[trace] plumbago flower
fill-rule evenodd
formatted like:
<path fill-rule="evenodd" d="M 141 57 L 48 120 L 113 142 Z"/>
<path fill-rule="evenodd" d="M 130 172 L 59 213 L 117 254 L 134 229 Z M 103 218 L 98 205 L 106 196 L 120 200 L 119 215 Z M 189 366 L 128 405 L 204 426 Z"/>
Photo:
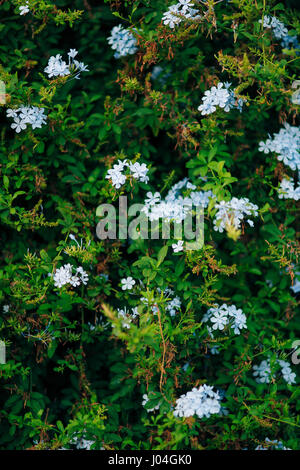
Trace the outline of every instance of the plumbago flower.
<path fill-rule="evenodd" d="M 190 391 L 185 394 L 181 395 L 176 401 L 176 405 L 175 409 L 173 413 L 175 417 L 188 417 L 192 416 L 197 415 L 200 419 L 204 417 L 209 418 L 211 415 L 220 413 L 221 409 L 221 403 L 220 405 L 221 398 L 219 392 L 214 392 L 212 387 L 205 384 L 197 388 L 195 387 Z"/>
<path fill-rule="evenodd" d="M 135 319 L 139 314 L 137 307 L 133 308 L 131 308 L 131 312 L 125 307 L 122 309 L 117 308 L 118 316 L 119 319 L 122 319 L 122 327 L 128 329 L 130 328 L 130 325 L 133 319 Z M 112 327 L 115 327 L 115 325 L 112 325 Z"/>
<path fill-rule="evenodd" d="M 164 14 L 162 18 L 163 24 L 170 27 L 173 30 L 177 24 L 178 26 L 182 21 L 190 19 L 195 20 L 200 19 L 199 10 L 193 8 L 194 4 L 191 0 L 180 0 L 177 4 L 170 6 Z"/>
<path fill-rule="evenodd" d="M 216 204 L 215 207 L 217 210 L 214 220 L 214 230 L 221 233 L 229 226 L 233 226 L 237 230 L 241 227 L 241 223 L 245 216 L 249 216 L 253 217 L 258 215 L 258 206 L 252 203 L 246 198 L 241 198 L 239 199 L 234 197 L 229 201 L 222 201 Z M 247 222 L 252 228 L 254 224 L 251 219 L 247 219 Z"/>
<path fill-rule="evenodd" d="M 67 264 L 56 270 L 53 276 L 54 284 L 56 287 L 60 288 L 65 285 L 69 284 L 74 287 L 80 286 L 81 284 L 86 285 L 88 281 L 88 274 L 84 271 L 82 267 L 76 268 L 70 264 Z M 50 272 L 48 276 L 51 276 Z M 73 273 L 75 269 L 75 273 Z"/>
<path fill-rule="evenodd" d="M 164 289 L 163 293 L 160 288 L 157 288 L 158 293 L 163 295 L 164 298 L 167 299 L 164 303 L 165 309 L 168 314 L 172 317 L 174 317 L 179 310 L 180 312 L 181 306 L 181 301 L 179 297 L 178 296 L 172 297 L 176 294 L 175 293 L 172 289 L 168 288 Z M 143 297 L 140 299 L 142 303 L 150 307 L 150 308 L 154 315 L 156 315 L 158 310 L 157 304 L 153 303 L 151 304 L 147 298 Z"/>
<path fill-rule="evenodd" d="M 143 397 L 142 406 L 146 407 L 144 406 L 147 404 L 149 400 L 148 394 L 143 394 L 143 395 L 142 399 Z M 159 409 L 160 407 L 160 401 L 155 407 L 151 408 L 152 409 L 146 408 L 147 413 L 148 412 L 152 412 Z"/>
<path fill-rule="evenodd" d="M 180 240 L 176 243 L 172 244 L 172 248 L 174 253 L 176 253 L 180 252 L 184 250 L 184 242 L 181 240 Z"/>
<path fill-rule="evenodd" d="M 68 62 L 63 61 L 61 55 L 59 54 L 50 57 L 47 67 L 44 70 L 45 73 L 47 73 L 49 78 L 56 77 L 62 77 L 70 75 L 74 75 L 74 79 L 80 79 L 80 73 L 83 72 L 89 71 L 88 67 L 82 62 L 74 60 L 78 53 L 77 49 L 71 49 L 68 53 Z"/>
<path fill-rule="evenodd" d="M 136 39 L 130 30 L 126 29 L 120 24 L 120 25 L 114 27 L 111 31 L 111 35 L 108 39 L 108 43 L 110 44 L 112 49 L 116 51 L 114 55 L 115 58 L 118 58 L 134 54 L 138 50 L 137 45 L 137 41 Z"/>
<path fill-rule="evenodd" d="M 138 162 L 133 163 L 127 160 L 118 160 L 118 164 L 114 164 L 112 169 L 108 170 L 107 175 L 105 178 L 111 180 L 112 185 L 117 189 L 120 189 L 125 183 L 128 178 L 132 177 L 138 181 L 148 183 L 149 179 L 147 175 L 149 170 L 144 162 L 141 164 Z M 127 168 L 127 172 L 125 175 L 124 172 Z"/>
<path fill-rule="evenodd" d="M 213 330 L 218 330 L 222 331 L 227 325 L 233 330 L 236 335 L 239 335 L 242 329 L 247 329 L 246 316 L 241 309 L 237 309 L 236 305 L 229 306 L 226 304 L 222 304 L 221 306 L 217 305 L 217 307 L 210 308 L 204 316 L 202 320 L 205 323 L 209 322 L 210 326 L 207 327 L 211 337 L 213 337 Z"/>
<path fill-rule="evenodd" d="M 151 221 L 162 219 L 173 220 L 178 223 L 183 221 L 193 206 L 206 208 L 208 206 L 210 199 L 214 197 L 212 191 L 194 191 L 197 187 L 189 182 L 187 177 L 173 186 L 169 191 L 165 199 L 163 201 L 159 192 L 153 194 L 149 192 L 147 194 L 147 198 L 144 202 L 144 206 L 142 210 Z M 185 197 L 182 191 L 186 191 L 187 195 Z"/>
<path fill-rule="evenodd" d="M 291 450 L 291 449 L 284 446 L 282 442 L 283 441 L 275 440 L 271 440 L 268 438 L 266 438 L 264 442 L 256 447 L 255 450 Z"/>
<path fill-rule="evenodd" d="M 300 169 L 300 155 L 299 151 L 300 143 L 300 127 L 292 126 L 285 122 L 283 129 L 282 127 L 279 132 L 274 134 L 272 140 L 271 136 L 264 142 L 260 142 L 258 150 L 267 154 L 270 152 L 276 153 L 278 160 L 289 166 L 293 170 Z"/>
<path fill-rule="evenodd" d="M 131 290 L 135 284 L 136 282 L 130 275 L 129 277 L 121 279 L 122 290 Z"/>
<path fill-rule="evenodd" d="M 293 199 L 296 201 L 300 200 L 300 186 L 298 182 L 298 186 L 294 189 L 294 180 L 292 180 L 284 178 L 281 182 L 279 187 L 278 190 L 278 197 L 282 199 Z"/>
<path fill-rule="evenodd" d="M 19 13 L 20 15 L 24 15 L 28 13 L 29 11 L 30 13 L 30 7 L 29 9 L 28 0 L 27 2 L 26 0 L 25 5 L 19 7 L 20 12 Z"/>
<path fill-rule="evenodd" d="M 29 124 L 33 129 L 37 128 L 41 128 L 43 124 L 47 124 L 46 123 L 47 116 L 43 113 L 45 112 L 44 108 L 37 107 L 33 106 L 22 106 L 16 109 L 10 109 L 12 108 L 7 109 L 7 117 L 13 118 L 14 122 L 11 124 L 11 128 L 15 130 L 17 134 L 21 132 L 21 131 L 26 129 Z"/>
<path fill-rule="evenodd" d="M 254 365 L 253 368 L 254 371 L 252 376 L 256 377 L 256 383 L 270 383 L 271 379 L 276 377 L 276 373 L 273 373 L 271 366 L 271 361 L 269 357 L 267 360 L 263 360 L 259 365 Z M 295 383 L 296 374 L 292 370 L 289 362 L 280 359 L 276 359 L 274 365 L 275 368 L 278 364 L 281 369 L 281 374 L 286 383 L 290 385 Z"/>
<path fill-rule="evenodd" d="M 288 30 L 284 23 L 279 20 L 275 17 L 266 15 L 263 21 L 263 27 L 270 29 L 272 29 L 275 38 L 281 40 L 281 47 L 288 49 L 292 48 L 297 49 L 299 48 L 299 44 L 296 36 L 291 36 L 288 34 Z M 262 23 L 262 20 L 259 20 L 259 23 Z"/>
<path fill-rule="evenodd" d="M 217 106 L 223 109 L 227 112 L 236 107 L 242 113 L 242 108 L 245 101 L 241 98 L 237 98 L 234 91 L 230 90 L 231 83 L 226 82 L 226 83 L 219 82 L 217 86 L 213 86 L 210 90 L 205 91 L 204 96 L 202 99 L 202 104 L 198 108 L 202 115 L 207 115 L 212 113 L 216 111 Z"/>

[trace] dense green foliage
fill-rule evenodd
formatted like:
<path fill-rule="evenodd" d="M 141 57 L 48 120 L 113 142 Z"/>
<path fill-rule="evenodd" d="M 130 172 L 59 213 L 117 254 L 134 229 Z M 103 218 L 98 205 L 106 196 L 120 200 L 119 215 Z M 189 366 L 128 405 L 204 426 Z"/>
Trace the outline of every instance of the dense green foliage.
<path fill-rule="evenodd" d="M 186 20 L 173 29 L 162 23 L 162 15 L 173 2 L 162 0 L 86 0 L 28 1 L 30 14 L 18 15 L 22 0 L 0 1 L 0 78 L 6 85 L 6 103 L 1 105 L 0 179 L 1 255 L 0 284 L 0 338 L 6 343 L 6 364 L 0 365 L 0 449 L 43 449 L 74 448 L 74 438 L 92 441 L 93 449 L 254 449 L 267 438 L 281 440 L 288 448 L 299 449 L 299 400 L 298 375 L 294 384 L 288 384 L 276 370 L 276 359 L 291 361 L 292 343 L 300 337 L 297 295 L 290 288 L 296 280 L 299 246 L 296 227 L 299 202 L 279 198 L 277 189 L 282 178 L 296 174 L 272 153 L 259 152 L 259 143 L 278 132 L 285 122 L 296 127 L 299 106 L 291 101 L 300 61 L 294 49 L 283 49 L 272 33 L 259 22 L 266 15 L 278 17 L 294 35 L 300 34 L 300 16 L 295 2 L 279 3 L 273 0 L 193 1 L 201 13 L 201 20 Z M 127 195 L 129 201 L 143 203 L 149 190 L 165 197 L 171 186 L 186 177 L 200 190 L 212 190 L 215 195 L 205 212 L 205 241 L 202 250 L 173 253 L 171 240 L 98 240 L 96 208 L 103 203 L 117 203 L 119 195 Z M 174 416 L 173 409 L 179 396 L 204 383 L 223 391 L 227 414 L 206 418 Z M 240 232 L 229 226 L 222 234 L 213 229 L 216 201 L 246 197 L 259 208 L 252 227 L 243 224 Z M 228 329 L 210 336 L 202 317 L 210 307 L 225 303 L 242 309 L 247 318 L 247 327 L 238 336 Z M 205 91 L 220 82 L 230 82 L 237 96 L 244 99 L 243 111 L 219 109 L 204 117 L 198 109 Z M 44 71 L 50 57 L 60 53 L 64 58 L 71 47 L 79 50 L 78 58 L 90 68 L 77 80 L 67 77 L 48 77 Z M 118 190 L 106 176 L 112 165 L 125 158 L 148 165 L 149 183 L 130 180 Z M 40 128 L 15 132 L 5 111 L 23 106 L 44 107 L 48 122 Z M 132 30 L 137 40 L 137 53 L 116 59 L 107 40 L 113 27 L 119 24 Z M 55 287 L 51 273 L 66 263 L 83 267 L 90 279 L 86 285 Z M 269 383 L 256 383 L 252 368 L 269 357 L 275 372 Z M 170 317 L 163 292 L 170 287 L 181 300 L 181 309 Z M 137 307 L 139 314 L 126 329 L 116 310 Z M 137 282 L 132 290 L 122 290 L 120 281 L 131 275 Z M 157 79 L 151 75 L 155 66 L 163 67 Z M 156 315 L 141 297 L 157 308 Z M 210 353 L 212 346 L 218 346 L 219 354 Z M 143 393 L 151 399 L 142 406 Z M 69 235 L 76 235 L 80 247 Z M 159 410 L 148 411 L 159 404 Z M 296 374 L 297 365 L 290 364 Z"/>

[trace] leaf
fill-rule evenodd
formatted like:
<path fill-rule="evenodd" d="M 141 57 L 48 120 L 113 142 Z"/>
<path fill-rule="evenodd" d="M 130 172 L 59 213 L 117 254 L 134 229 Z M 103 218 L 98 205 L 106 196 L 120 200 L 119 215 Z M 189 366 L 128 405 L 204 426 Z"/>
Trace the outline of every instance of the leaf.
<path fill-rule="evenodd" d="M 166 245 L 164 245 L 160 250 L 157 257 L 158 263 L 157 261 L 156 267 L 159 267 L 164 260 L 167 254 L 168 250 L 168 246 Z"/>
<path fill-rule="evenodd" d="M 3 183 L 6 190 L 8 190 L 9 184 L 9 179 L 5 174 L 3 177 Z"/>

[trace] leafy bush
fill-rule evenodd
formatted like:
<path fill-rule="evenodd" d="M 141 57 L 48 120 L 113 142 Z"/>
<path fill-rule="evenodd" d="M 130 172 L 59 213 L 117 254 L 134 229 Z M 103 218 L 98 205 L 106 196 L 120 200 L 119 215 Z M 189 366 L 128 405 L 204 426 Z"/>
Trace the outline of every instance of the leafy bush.
<path fill-rule="evenodd" d="M 296 2 L 278 3 L 272 0 L 192 1 L 137 0 L 71 1 L 4 0 L 0 2 L 2 43 L 0 47 L 1 113 L 1 200 L 2 245 L 0 338 L 5 342 L 6 363 L 1 365 L 0 443 L 2 449 L 75 449 L 226 449 L 299 448 L 299 394 L 297 370 L 299 269 L 299 244 L 297 240 L 297 212 L 299 208 L 300 132 L 297 123 L 300 95 L 297 73 L 299 66 L 299 15 Z M 184 240 L 132 238 L 100 239 L 96 232 L 101 204 L 118 204 L 118 197 L 127 196 L 128 204 L 141 203 L 150 218 L 168 217 L 178 222 L 185 217 L 184 203 L 204 208 L 204 246 L 187 251 Z"/>

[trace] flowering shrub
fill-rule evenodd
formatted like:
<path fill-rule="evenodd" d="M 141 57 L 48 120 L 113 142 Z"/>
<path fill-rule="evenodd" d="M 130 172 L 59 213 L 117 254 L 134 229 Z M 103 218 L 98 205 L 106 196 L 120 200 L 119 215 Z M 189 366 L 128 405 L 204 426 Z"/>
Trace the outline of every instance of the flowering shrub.
<path fill-rule="evenodd" d="M 0 50 L 1 177 L 0 198 L 2 260 L 0 271 L 0 339 L 5 344 L 5 357 L 0 365 L 0 449 L 180 449 L 236 450 L 299 449 L 299 294 L 300 290 L 299 243 L 300 134 L 298 85 L 300 24 L 296 1 L 263 0 L 199 1 L 180 0 L 70 1 L 5 0 L 0 3 L 2 44 Z M 98 224 L 104 215 L 98 207 L 117 208 L 126 198 L 127 206 L 139 204 L 141 227 L 145 219 L 155 227 L 166 227 L 165 236 L 146 237 L 137 222 L 137 237 L 124 236 L 123 212 L 115 211 L 114 220 L 107 219 L 114 237 L 99 237 Z M 202 219 L 202 243 L 191 249 L 177 230 L 193 214 Z"/>

